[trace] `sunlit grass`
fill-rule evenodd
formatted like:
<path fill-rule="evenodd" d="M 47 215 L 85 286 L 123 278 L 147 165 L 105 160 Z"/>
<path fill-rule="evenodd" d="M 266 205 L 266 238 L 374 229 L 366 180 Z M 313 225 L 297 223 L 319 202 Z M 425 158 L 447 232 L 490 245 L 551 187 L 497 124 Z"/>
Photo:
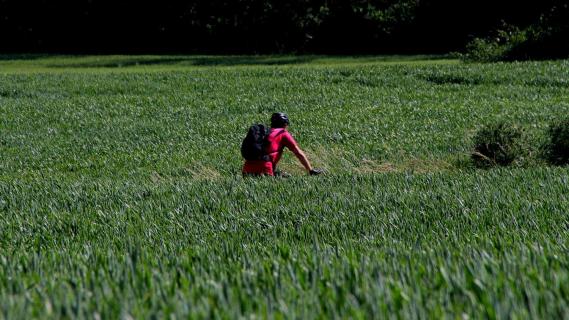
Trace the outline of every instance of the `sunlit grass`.
<path fill-rule="evenodd" d="M 0 60 L 0 317 L 12 319 L 79 317 L 93 318 L 242 317 L 329 318 L 416 317 L 487 318 L 563 318 L 568 308 L 569 168 L 552 167 L 538 161 L 512 168 L 476 170 L 468 162 L 472 135 L 478 127 L 500 119 L 527 127 L 529 143 L 538 146 L 548 122 L 569 112 L 569 62 L 561 61 L 467 65 L 428 57 L 283 57 L 133 56 L 79 57 L 26 56 L 19 60 Z M 281 167 L 294 175 L 289 179 L 242 179 L 239 145 L 250 123 L 267 121 L 273 111 L 286 111 L 292 120 L 290 129 L 315 166 L 327 168 L 327 175 L 309 178 L 289 153 Z"/>

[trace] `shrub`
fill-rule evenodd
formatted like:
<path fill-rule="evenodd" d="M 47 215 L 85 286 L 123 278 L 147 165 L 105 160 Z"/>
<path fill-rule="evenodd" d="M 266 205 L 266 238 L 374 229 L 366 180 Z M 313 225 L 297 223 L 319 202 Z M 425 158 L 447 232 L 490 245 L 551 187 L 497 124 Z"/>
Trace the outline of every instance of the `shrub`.
<path fill-rule="evenodd" d="M 461 56 L 462 60 L 469 62 L 492 62 L 497 61 L 501 59 L 504 53 L 504 48 L 495 41 L 488 40 L 486 39 L 476 38 L 466 45 L 466 53 Z"/>
<path fill-rule="evenodd" d="M 547 141 L 544 148 L 545 152 L 545 157 L 547 161 L 551 164 L 558 165 L 565 165 L 569 164 L 569 117 L 551 124 L 547 131 Z"/>
<path fill-rule="evenodd" d="M 502 122 L 486 126 L 480 129 L 473 138 L 474 148 L 471 157 L 477 167 L 489 167 L 497 165 L 506 166 L 511 164 L 516 160 L 522 157 L 523 153 L 523 147 L 521 141 L 523 130 L 519 127 Z"/>
<path fill-rule="evenodd" d="M 527 41 L 527 31 L 519 29 L 513 26 L 504 25 L 502 29 L 498 30 L 494 36 L 483 39 L 484 38 L 476 38 L 466 45 L 466 53 L 461 56 L 463 61 L 476 62 L 492 62 L 506 60 L 511 60 L 514 58 L 511 54 L 512 51 Z"/>

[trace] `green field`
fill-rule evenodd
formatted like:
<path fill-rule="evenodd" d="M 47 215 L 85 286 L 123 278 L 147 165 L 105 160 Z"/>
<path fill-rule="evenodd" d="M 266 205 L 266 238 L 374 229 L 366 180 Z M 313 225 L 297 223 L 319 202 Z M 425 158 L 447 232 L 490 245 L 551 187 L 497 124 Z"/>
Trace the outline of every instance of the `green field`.
<path fill-rule="evenodd" d="M 166 56 L 86 56 L 0 56 L 0 318 L 13 319 L 76 317 L 109 319 L 120 318 L 372 318 L 398 317 L 413 318 L 569 318 L 569 167 L 551 167 L 533 157 L 514 167 L 478 171 L 468 162 L 472 135 L 480 126 L 503 119 L 526 127 L 531 144 L 538 145 L 549 122 L 569 113 L 569 61 L 481 64 L 464 64 L 442 57 L 415 56 L 367 57 L 276 56 L 264 57 Z M 285 111 L 291 119 L 290 130 L 315 166 L 327 169 L 325 176 L 308 177 L 289 152 L 281 165 L 293 178 L 242 179 L 239 146 L 250 123 L 267 121 L 273 111 Z"/>

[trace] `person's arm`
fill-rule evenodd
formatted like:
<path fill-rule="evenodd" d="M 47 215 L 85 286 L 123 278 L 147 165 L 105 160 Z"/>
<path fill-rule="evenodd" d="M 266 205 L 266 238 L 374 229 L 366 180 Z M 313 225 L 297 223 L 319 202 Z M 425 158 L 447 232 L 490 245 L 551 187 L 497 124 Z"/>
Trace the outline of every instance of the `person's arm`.
<path fill-rule="evenodd" d="M 287 148 L 292 151 L 300 162 L 309 173 L 312 169 L 312 167 L 308 159 L 302 150 L 299 148 L 297 143 L 290 133 L 288 131 L 284 131 L 283 134 L 282 140 L 283 146 Z"/>
<path fill-rule="evenodd" d="M 302 150 L 296 146 L 296 150 L 292 150 L 293 152 L 308 172 L 311 175 L 317 175 L 322 174 L 325 170 L 313 168 L 310 163 L 308 159 Z"/>
<path fill-rule="evenodd" d="M 312 167 L 308 159 L 303 151 L 295 144 L 293 148 L 291 148 L 289 149 L 293 152 L 300 162 L 309 173 L 311 172 L 313 168 Z"/>
<path fill-rule="evenodd" d="M 292 151 L 304 167 L 310 175 L 318 175 L 324 172 L 322 170 L 313 168 L 310 163 L 304 152 L 298 147 L 298 145 L 292 136 L 287 132 L 284 138 L 284 144 L 288 149 Z"/>

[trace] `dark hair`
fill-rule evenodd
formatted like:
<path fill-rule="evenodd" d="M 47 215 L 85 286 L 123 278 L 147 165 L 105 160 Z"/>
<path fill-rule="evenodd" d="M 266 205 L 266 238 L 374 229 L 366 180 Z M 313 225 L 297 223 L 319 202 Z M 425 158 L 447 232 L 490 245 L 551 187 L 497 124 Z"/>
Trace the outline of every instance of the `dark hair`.
<path fill-rule="evenodd" d="M 271 127 L 274 128 L 282 128 L 289 124 L 290 123 L 287 115 L 284 113 L 278 112 L 280 113 L 273 113 L 271 117 Z"/>

